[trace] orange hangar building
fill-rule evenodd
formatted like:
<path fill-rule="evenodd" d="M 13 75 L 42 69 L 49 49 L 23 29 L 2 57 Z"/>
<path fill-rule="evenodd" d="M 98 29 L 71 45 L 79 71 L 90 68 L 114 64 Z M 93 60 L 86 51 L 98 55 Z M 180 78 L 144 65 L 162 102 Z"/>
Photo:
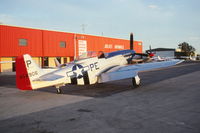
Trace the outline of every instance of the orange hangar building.
<path fill-rule="evenodd" d="M 4 25 L 0 25 L 0 62 L 9 61 L 14 61 L 17 56 L 24 54 L 30 54 L 36 62 L 40 67 L 55 67 L 54 59 L 56 58 L 61 63 L 66 63 L 72 61 L 76 57 L 87 51 L 100 51 L 109 52 L 118 50 L 129 49 L 130 45 L 130 41 L 129 40 L 97 36 L 82 34 L 62 32 L 37 29 L 10 26 Z M 15 62 L 11 63 L 0 63 L 0 72 L 8 72 L 15 71 Z M 134 50 L 138 53 L 142 53 L 142 41 L 134 41 L 134 47 L 133 45 Z"/>

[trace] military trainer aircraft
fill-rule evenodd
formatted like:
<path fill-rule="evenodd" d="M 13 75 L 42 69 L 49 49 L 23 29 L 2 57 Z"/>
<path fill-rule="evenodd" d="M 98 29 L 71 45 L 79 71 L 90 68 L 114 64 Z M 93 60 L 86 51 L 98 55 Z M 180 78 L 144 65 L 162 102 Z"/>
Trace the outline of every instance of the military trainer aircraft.
<path fill-rule="evenodd" d="M 58 93 L 62 93 L 61 87 L 67 84 L 85 85 L 89 85 L 98 83 L 102 83 L 121 79 L 132 78 L 132 82 L 134 87 L 140 86 L 140 79 L 137 72 L 160 68 L 167 67 L 178 64 L 178 63 L 182 62 L 181 60 L 173 59 L 156 62 L 156 61 L 138 64 L 131 64 L 133 59 L 136 54 L 134 50 L 122 50 L 118 51 L 107 53 L 99 52 L 88 52 L 82 55 L 73 61 L 69 63 L 61 65 L 56 61 L 57 66 L 56 69 L 42 69 L 32 60 L 31 56 L 27 54 L 20 56 L 16 58 L 16 79 L 17 87 L 22 90 L 33 90 L 45 87 L 54 86 L 56 87 Z"/>

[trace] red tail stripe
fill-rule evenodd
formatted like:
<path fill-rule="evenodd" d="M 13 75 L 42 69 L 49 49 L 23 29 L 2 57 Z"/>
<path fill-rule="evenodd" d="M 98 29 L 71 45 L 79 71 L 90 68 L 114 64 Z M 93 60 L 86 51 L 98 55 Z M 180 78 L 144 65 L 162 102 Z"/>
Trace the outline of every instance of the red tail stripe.
<path fill-rule="evenodd" d="M 31 84 L 28 74 L 26 67 L 25 60 L 24 62 L 24 57 L 22 56 L 20 56 L 16 58 L 16 78 L 17 88 L 21 89 L 22 90 L 32 90 Z"/>

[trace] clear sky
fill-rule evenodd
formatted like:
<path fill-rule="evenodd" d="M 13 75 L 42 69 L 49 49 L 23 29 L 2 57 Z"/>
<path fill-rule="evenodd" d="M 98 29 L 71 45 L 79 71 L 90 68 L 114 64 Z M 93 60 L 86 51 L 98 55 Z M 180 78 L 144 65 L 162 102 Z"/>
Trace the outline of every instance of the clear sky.
<path fill-rule="evenodd" d="M 150 44 L 153 48 L 163 47 L 168 48 L 177 48 L 178 44 L 185 41 L 196 48 L 198 53 L 200 53 L 200 0 L 0 0 L 0 23 L 11 25 L 54 30 L 81 33 L 111 37 L 125 39 L 129 39 L 129 33 L 133 31 L 135 40 L 139 40 L 143 41 L 144 49 L 148 49 Z"/>

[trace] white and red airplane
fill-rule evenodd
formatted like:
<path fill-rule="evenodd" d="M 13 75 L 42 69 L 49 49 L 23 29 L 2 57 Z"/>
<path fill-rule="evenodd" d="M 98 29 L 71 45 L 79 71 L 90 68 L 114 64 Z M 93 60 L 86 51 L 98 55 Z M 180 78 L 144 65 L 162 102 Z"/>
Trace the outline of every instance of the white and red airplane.
<path fill-rule="evenodd" d="M 109 53 L 101 53 L 101 55 L 98 55 L 97 52 L 88 52 L 84 54 L 77 59 L 67 64 L 60 65 L 57 61 L 57 69 L 42 69 L 32 60 L 31 56 L 27 54 L 20 56 L 16 58 L 16 83 L 18 88 L 22 90 L 33 90 L 46 87 L 53 86 L 57 87 L 57 93 L 62 93 L 60 87 L 61 87 L 67 84 L 85 85 L 89 85 L 98 83 L 102 83 L 121 79 L 132 78 L 132 82 L 134 87 L 140 86 L 140 79 L 137 72 L 144 71 L 154 69 L 167 67 L 178 64 L 182 60 L 172 59 L 166 61 L 152 62 L 137 64 L 130 64 L 131 60 L 133 59 L 136 54 L 134 50 L 120 50 L 122 51 L 117 51 Z"/>

